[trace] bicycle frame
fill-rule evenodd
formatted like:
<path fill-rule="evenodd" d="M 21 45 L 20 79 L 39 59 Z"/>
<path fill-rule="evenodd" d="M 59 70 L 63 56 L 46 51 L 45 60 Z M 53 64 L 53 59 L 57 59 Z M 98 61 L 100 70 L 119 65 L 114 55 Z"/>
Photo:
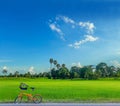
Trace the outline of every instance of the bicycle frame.
<path fill-rule="evenodd" d="M 28 93 L 20 92 L 18 96 L 20 98 L 24 97 L 24 96 L 28 97 L 29 100 L 32 100 L 33 98 L 32 94 Z"/>

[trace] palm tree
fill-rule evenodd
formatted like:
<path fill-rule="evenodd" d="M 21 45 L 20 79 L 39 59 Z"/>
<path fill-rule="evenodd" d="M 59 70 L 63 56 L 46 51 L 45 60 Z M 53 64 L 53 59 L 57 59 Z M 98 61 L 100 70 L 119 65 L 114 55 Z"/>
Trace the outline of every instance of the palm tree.
<path fill-rule="evenodd" d="M 54 60 L 53 62 L 55 67 L 57 64 L 57 60 Z"/>
<path fill-rule="evenodd" d="M 52 68 L 53 58 L 50 58 L 49 63 L 50 61 L 51 66 L 50 67 L 50 71 Z"/>
<path fill-rule="evenodd" d="M 62 67 L 65 68 L 65 64 L 62 64 Z"/>
<path fill-rule="evenodd" d="M 58 64 L 56 66 L 58 70 L 60 68 L 60 64 Z"/>

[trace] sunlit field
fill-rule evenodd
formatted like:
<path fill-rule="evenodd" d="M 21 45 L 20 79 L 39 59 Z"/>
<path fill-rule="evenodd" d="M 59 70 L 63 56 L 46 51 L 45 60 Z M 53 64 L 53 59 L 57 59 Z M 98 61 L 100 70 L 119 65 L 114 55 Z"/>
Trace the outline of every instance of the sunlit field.
<path fill-rule="evenodd" d="M 36 79 L 18 78 L 0 78 L 0 102 L 13 102 L 15 97 L 16 97 L 20 90 L 19 87 L 20 82 L 24 82 L 30 86 L 34 86 L 36 88 L 35 91 L 31 91 L 30 89 L 27 91 L 25 92 L 29 92 L 35 94 L 37 93 L 42 95 L 43 99 L 43 102 L 120 102 L 120 81 L 118 80 L 61 80 L 43 79 Z"/>

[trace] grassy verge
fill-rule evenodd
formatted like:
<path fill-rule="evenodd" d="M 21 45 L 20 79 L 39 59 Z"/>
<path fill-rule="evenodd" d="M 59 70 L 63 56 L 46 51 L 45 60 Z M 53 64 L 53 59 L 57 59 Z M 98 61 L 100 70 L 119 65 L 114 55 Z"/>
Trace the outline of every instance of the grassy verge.
<path fill-rule="evenodd" d="M 29 86 L 33 86 L 37 89 L 33 92 L 29 90 L 27 92 L 35 94 L 37 93 L 42 95 L 43 99 L 43 102 L 120 102 L 120 81 L 118 80 L 90 80 L 58 80 L 40 79 L 36 79 L 18 78 L 0 78 L 0 102 L 13 102 L 18 93 L 20 92 L 19 87 L 20 82 L 24 82 L 28 84 Z"/>

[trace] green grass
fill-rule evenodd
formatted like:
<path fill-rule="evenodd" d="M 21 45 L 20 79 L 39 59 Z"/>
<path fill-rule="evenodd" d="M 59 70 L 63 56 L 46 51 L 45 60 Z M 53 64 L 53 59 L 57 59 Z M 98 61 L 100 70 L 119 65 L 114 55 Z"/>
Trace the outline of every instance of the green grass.
<path fill-rule="evenodd" d="M 41 94 L 43 98 L 43 102 L 120 102 L 120 81 L 118 80 L 80 80 L 58 80 L 40 79 L 36 79 L 18 78 L 0 78 L 0 102 L 13 102 L 15 97 L 16 97 L 20 90 L 19 91 L 19 86 L 20 82 L 24 82 L 31 86 L 33 86 L 36 88 L 33 92 L 29 90 L 26 92 L 32 92 L 30 93 L 37 94 L 35 93 Z"/>

